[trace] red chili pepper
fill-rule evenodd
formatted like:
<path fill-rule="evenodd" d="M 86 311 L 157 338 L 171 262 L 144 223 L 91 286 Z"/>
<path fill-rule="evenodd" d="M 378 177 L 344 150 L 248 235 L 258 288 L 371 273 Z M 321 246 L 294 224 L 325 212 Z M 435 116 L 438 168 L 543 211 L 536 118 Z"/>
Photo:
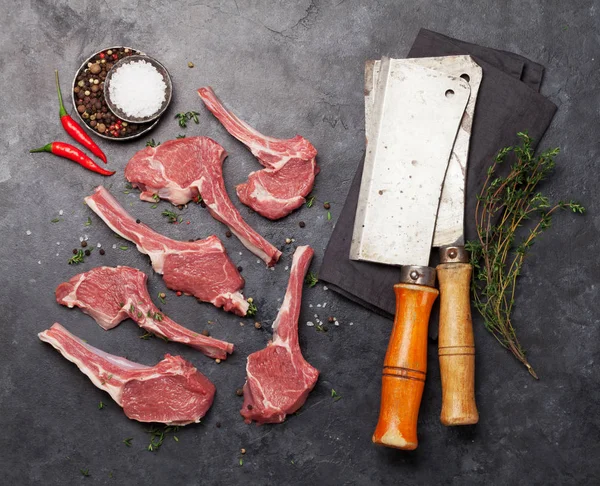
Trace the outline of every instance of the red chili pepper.
<path fill-rule="evenodd" d="M 63 102 L 59 82 L 58 71 L 55 69 L 56 83 L 60 109 L 58 110 L 62 125 L 67 133 L 75 140 L 93 153 L 105 163 L 107 163 L 107 158 L 100 148 L 85 131 L 81 126 L 76 123 L 66 111 Z"/>
<path fill-rule="evenodd" d="M 30 150 L 31 153 L 46 152 L 74 161 L 87 169 L 105 176 L 113 175 L 116 171 L 109 171 L 98 165 L 88 156 L 78 148 L 66 143 L 60 142 L 52 142 L 40 148 Z"/>

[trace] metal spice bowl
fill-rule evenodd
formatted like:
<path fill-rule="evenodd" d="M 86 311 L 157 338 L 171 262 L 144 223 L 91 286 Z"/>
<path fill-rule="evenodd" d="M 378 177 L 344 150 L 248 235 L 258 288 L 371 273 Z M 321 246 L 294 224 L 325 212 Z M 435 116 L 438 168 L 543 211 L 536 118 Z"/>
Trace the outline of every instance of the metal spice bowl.
<path fill-rule="evenodd" d="M 115 63 L 108 73 L 104 83 L 104 97 L 109 109 L 119 118 L 129 123 L 145 123 L 150 122 L 160 117 L 166 110 L 170 103 L 172 96 L 172 82 L 169 74 L 166 68 L 157 60 L 146 55 L 133 55 L 124 58 Z M 110 85 L 113 74 L 123 65 L 142 60 L 152 65 L 161 75 L 166 86 L 165 99 L 158 111 L 150 116 L 141 118 L 130 117 L 112 102 L 110 95 Z"/>
<path fill-rule="evenodd" d="M 89 120 L 86 120 L 77 109 L 77 101 L 74 90 L 77 85 L 77 79 L 81 72 L 87 72 L 89 63 L 93 61 L 98 55 L 106 51 L 111 50 L 129 49 L 133 54 L 131 55 L 139 55 L 146 56 L 142 51 L 125 46 L 113 46 L 104 48 L 95 52 L 86 59 L 80 66 L 75 73 L 71 88 L 71 93 L 74 110 L 74 116 L 76 116 L 84 127 L 95 135 L 106 140 L 117 141 L 128 141 L 139 137 L 147 133 L 153 128 L 155 127 L 159 120 L 159 118 L 145 124 L 139 124 L 139 129 L 135 133 L 117 138 L 113 136 L 104 134 L 99 132 L 88 124 Z"/>

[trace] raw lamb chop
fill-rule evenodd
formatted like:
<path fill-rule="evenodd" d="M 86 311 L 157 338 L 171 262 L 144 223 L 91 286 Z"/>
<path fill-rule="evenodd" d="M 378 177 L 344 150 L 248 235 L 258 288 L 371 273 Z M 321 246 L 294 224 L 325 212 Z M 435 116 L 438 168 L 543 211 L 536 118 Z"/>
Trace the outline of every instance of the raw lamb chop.
<path fill-rule="evenodd" d="M 273 326 L 273 342 L 265 348 L 248 356 L 246 369 L 247 379 L 244 388 L 244 401 L 241 413 L 247 424 L 254 420 L 260 423 L 279 423 L 284 421 L 286 416 L 296 411 L 303 405 L 318 379 L 319 371 L 303 359 L 300 348 L 298 334 L 298 321 L 300 310 L 303 282 L 314 252 L 309 246 L 300 246 L 294 254 L 288 285 L 284 300 Z"/>
<path fill-rule="evenodd" d="M 182 242 L 170 239 L 155 232 L 143 223 L 137 223 L 103 186 L 99 186 L 91 196 L 85 198 L 86 204 L 117 234 L 135 243 L 139 251 L 149 255 L 154 270 L 162 276 L 168 288 L 194 296 L 201 301 L 208 302 L 240 316 L 246 316 L 248 305 L 240 291 L 244 285 L 244 281 L 233 262 L 231 262 L 221 241 L 214 235 L 202 240 L 191 242 Z"/>
<path fill-rule="evenodd" d="M 153 202 L 156 194 L 161 198 L 168 200 L 174 205 L 184 204 L 197 198 L 199 194 L 214 218 L 228 226 L 232 233 L 236 235 L 246 248 L 266 262 L 268 266 L 273 266 L 281 256 L 281 252 L 250 227 L 244 220 L 227 195 L 222 174 L 222 165 L 227 153 L 219 144 L 207 137 L 192 137 L 168 141 L 156 147 L 146 147 L 135 154 L 126 166 L 125 175 L 132 185 L 141 188 L 140 199 Z"/>
<path fill-rule="evenodd" d="M 150 367 L 104 352 L 87 344 L 69 332 L 56 322 L 51 328 L 38 334 L 40 340 L 49 343 L 67 359 L 76 364 L 80 371 L 87 375 L 95 386 L 107 392 L 116 403 L 123 408 L 128 418 L 143 422 L 157 422 L 172 425 L 183 425 L 198 423 L 212 405 L 216 387 L 191 364 L 179 356 L 166 355 L 157 365 Z"/>
<path fill-rule="evenodd" d="M 145 273 L 130 267 L 119 266 L 115 267 L 98 267 L 84 273 L 79 274 L 58 286 L 56 290 L 56 298 L 58 303 L 72 308 L 76 306 L 89 315 L 105 330 L 111 329 L 127 318 L 131 318 L 142 328 L 154 334 L 172 341 L 183 343 L 195 348 L 212 358 L 226 359 L 233 351 L 233 344 L 202 335 L 192 331 L 176 323 L 162 313 L 152 302 L 146 286 L 147 278 Z"/>
<path fill-rule="evenodd" d="M 309 141 L 298 135 L 291 139 L 278 139 L 266 136 L 258 132 L 225 108 L 210 87 L 203 87 L 197 91 L 207 107 L 224 126 L 230 134 L 246 145 L 251 152 L 265 168 L 250 174 L 247 182 L 236 186 L 237 194 L 241 202 L 265 217 L 274 220 L 284 217 L 305 203 L 305 197 L 311 192 L 315 177 L 319 171 L 316 161 L 317 151 Z"/>

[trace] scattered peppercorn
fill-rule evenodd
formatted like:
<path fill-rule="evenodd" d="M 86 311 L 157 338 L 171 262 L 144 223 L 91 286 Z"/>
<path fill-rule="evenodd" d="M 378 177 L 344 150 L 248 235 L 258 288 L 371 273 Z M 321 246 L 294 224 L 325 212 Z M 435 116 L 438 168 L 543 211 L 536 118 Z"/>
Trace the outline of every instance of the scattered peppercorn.
<path fill-rule="evenodd" d="M 205 202 L 203 200 L 200 202 L 200 206 L 203 208 L 206 208 L 207 207 Z"/>
<path fill-rule="evenodd" d="M 86 242 L 85 240 L 81 242 L 81 247 L 85 248 L 86 246 L 87 248 L 87 240 Z"/>
<path fill-rule="evenodd" d="M 330 316 L 329 318 L 328 316 L 328 321 L 329 323 L 333 323 L 335 321 L 334 317 Z"/>
<path fill-rule="evenodd" d="M 305 222 L 304 221 L 300 221 L 299 223 L 299 227 L 302 228 L 306 227 L 305 226 Z"/>
<path fill-rule="evenodd" d="M 209 335 L 210 337 L 210 334 L 208 330 L 206 329 L 205 329 L 200 333 L 203 335 L 208 337 Z"/>
<path fill-rule="evenodd" d="M 239 266 L 237 268 L 238 272 L 242 273 L 241 272 L 243 271 L 243 267 Z"/>
<path fill-rule="evenodd" d="M 139 224 L 141 223 L 141 220 L 140 219 L 136 219 L 136 223 Z"/>
<path fill-rule="evenodd" d="M 78 249 L 73 249 L 72 252 L 75 256 L 78 252 Z"/>
<path fill-rule="evenodd" d="M 225 234 L 227 238 L 230 238 L 232 236 L 232 232 L 228 230 Z"/>
<path fill-rule="evenodd" d="M 221 426 L 221 423 L 219 422 L 218 422 L 214 425 L 218 428 L 222 427 Z"/>
<path fill-rule="evenodd" d="M 217 358 L 216 360 L 215 358 L 215 362 L 218 364 L 222 363 L 221 362 L 221 359 Z"/>
<path fill-rule="evenodd" d="M 243 396 L 243 388 L 238 388 L 236 391 L 236 395 L 239 396 Z"/>
<path fill-rule="evenodd" d="M 325 209 L 329 210 L 331 207 L 331 206 L 329 202 L 325 202 L 324 205 L 324 209 Z"/>
<path fill-rule="evenodd" d="M 182 294 L 182 292 L 181 291 L 177 291 L 176 294 L 177 296 L 181 296 Z"/>
<path fill-rule="evenodd" d="M 248 404 L 247 407 L 248 410 L 252 410 L 253 408 L 254 407 L 250 404 Z"/>
<path fill-rule="evenodd" d="M 88 249 L 86 249 L 84 253 L 86 255 L 84 256 L 89 256 L 91 255 L 91 251 Z"/>
<path fill-rule="evenodd" d="M 105 255 L 105 250 L 101 248 L 99 251 L 100 256 L 101 255 Z"/>
<path fill-rule="evenodd" d="M 259 322 L 255 322 L 254 326 L 255 326 L 256 329 L 260 329 L 262 328 L 262 324 Z"/>
<path fill-rule="evenodd" d="M 166 298 L 166 294 L 164 292 L 160 292 L 159 294 L 159 298 L 163 299 Z"/>
<path fill-rule="evenodd" d="M 246 453 L 246 449 L 244 448 L 243 448 L 240 450 L 241 454 L 245 454 Z"/>
<path fill-rule="evenodd" d="M 190 68 L 194 68 L 194 64 L 190 61 L 189 63 L 188 61 L 188 67 Z"/>

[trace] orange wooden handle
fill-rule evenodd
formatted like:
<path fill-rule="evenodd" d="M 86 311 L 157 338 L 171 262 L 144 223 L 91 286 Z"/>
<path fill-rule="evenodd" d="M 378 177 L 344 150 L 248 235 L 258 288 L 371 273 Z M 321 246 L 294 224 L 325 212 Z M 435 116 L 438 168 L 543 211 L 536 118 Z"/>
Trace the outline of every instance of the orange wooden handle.
<path fill-rule="evenodd" d="M 445 263 L 437 266 L 437 273 L 440 289 L 440 312 L 438 345 L 442 390 L 442 407 L 440 421 L 446 426 L 474 424 L 478 422 L 479 416 L 475 400 L 475 349 L 470 304 L 470 283 L 472 271 L 472 266 L 467 263 Z"/>
<path fill-rule="evenodd" d="M 379 419 L 372 439 L 374 443 L 405 450 L 414 450 L 417 446 L 417 420 L 426 376 L 428 323 L 432 306 L 439 293 L 437 289 L 421 285 L 405 284 L 396 284 L 394 288 L 396 295 L 396 314 L 393 328 L 384 362 L 381 401 Z"/>

